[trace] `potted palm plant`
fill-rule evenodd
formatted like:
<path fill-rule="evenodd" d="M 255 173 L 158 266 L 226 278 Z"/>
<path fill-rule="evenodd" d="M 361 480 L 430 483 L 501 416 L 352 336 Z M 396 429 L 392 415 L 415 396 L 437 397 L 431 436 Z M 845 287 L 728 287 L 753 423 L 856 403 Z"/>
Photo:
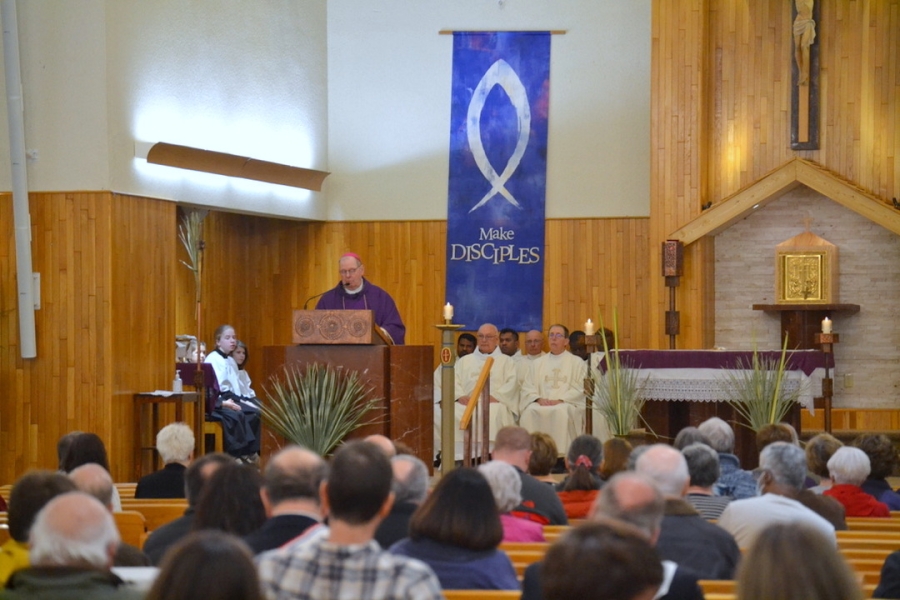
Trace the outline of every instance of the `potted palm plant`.
<path fill-rule="evenodd" d="M 761 356 L 755 348 L 750 363 L 740 360 L 735 370 L 727 370 L 723 381 L 728 402 L 734 409 L 746 421 L 745 425 L 757 433 L 763 426 L 781 422 L 799 396 L 801 389 L 787 390 L 785 384 L 788 339 L 786 334 L 779 359 Z"/>
<path fill-rule="evenodd" d="M 623 363 L 620 354 L 615 350 L 619 345 L 618 337 L 617 312 L 614 308 L 613 336 L 614 340 L 613 352 L 611 352 L 606 336 L 600 336 L 603 340 L 603 347 L 606 359 L 606 373 L 598 377 L 591 368 L 591 377 L 593 381 L 593 402 L 594 410 L 605 419 L 612 434 L 618 437 L 633 437 L 642 418 L 640 414 L 646 400 L 643 393 L 646 377 L 642 378 L 638 369 Z M 603 330 L 603 320 L 601 314 L 600 326 Z"/>
<path fill-rule="evenodd" d="M 330 454 L 347 435 L 359 427 L 380 422 L 378 418 L 367 418 L 369 414 L 377 408 L 381 398 L 368 398 L 373 389 L 362 384 L 357 371 L 311 363 L 302 368 L 296 365 L 284 367 L 282 374 L 272 376 L 268 385 L 264 386 L 265 396 L 260 405 L 261 416 L 268 426 L 291 442 L 305 447 L 323 456 Z"/>

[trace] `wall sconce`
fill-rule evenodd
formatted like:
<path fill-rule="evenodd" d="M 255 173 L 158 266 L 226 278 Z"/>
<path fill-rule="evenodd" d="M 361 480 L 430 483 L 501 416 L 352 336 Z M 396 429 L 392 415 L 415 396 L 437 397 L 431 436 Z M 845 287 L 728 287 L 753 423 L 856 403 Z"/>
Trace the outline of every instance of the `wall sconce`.
<path fill-rule="evenodd" d="M 135 156 L 141 158 L 145 156 L 148 163 L 233 177 L 237 177 L 274 184 L 290 186 L 315 191 L 321 191 L 323 181 L 331 173 L 316 170 L 297 167 L 230 154 L 162 142 L 154 143 L 145 154 L 141 151 L 147 145 L 135 142 Z"/>

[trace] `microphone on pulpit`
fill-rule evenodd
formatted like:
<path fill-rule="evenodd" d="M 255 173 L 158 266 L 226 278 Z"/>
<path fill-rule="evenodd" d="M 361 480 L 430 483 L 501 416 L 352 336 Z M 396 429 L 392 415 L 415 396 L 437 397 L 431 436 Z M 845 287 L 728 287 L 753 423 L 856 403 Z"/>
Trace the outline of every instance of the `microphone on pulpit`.
<path fill-rule="evenodd" d="M 303 306 L 303 310 L 307 310 L 307 309 L 309 302 L 313 300 L 322 296 L 330 290 L 326 290 L 326 291 L 319 294 L 313 296 L 307 299 Z"/>

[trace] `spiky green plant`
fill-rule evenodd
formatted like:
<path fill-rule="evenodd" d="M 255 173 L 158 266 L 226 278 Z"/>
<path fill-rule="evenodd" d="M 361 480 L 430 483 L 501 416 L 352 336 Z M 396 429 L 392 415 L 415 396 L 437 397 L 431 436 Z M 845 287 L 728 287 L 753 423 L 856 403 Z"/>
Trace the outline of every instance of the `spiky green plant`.
<path fill-rule="evenodd" d="M 605 375 L 598 377 L 591 374 L 594 380 L 594 393 L 593 398 L 594 410 L 605 418 L 612 434 L 621 436 L 628 435 L 637 425 L 642 418 L 640 414 L 646 399 L 643 394 L 646 378 L 641 378 L 639 370 L 623 364 L 618 351 L 611 352 L 605 335 L 602 336 L 607 368 Z M 614 307 L 613 335 L 615 348 L 619 347 L 618 337 L 617 312 Z M 600 316 L 601 333 L 604 328 L 602 315 Z"/>
<path fill-rule="evenodd" d="M 786 335 L 779 359 L 761 357 L 755 348 L 749 365 L 743 360 L 738 361 L 737 369 L 725 371 L 724 383 L 727 400 L 737 413 L 745 418 L 747 426 L 754 431 L 759 431 L 763 426 L 781 422 L 790 409 L 792 404 L 798 400 L 800 389 L 789 392 L 785 390 L 784 381 L 786 370 L 788 340 Z"/>
<path fill-rule="evenodd" d="M 261 403 L 261 416 L 270 427 L 291 442 L 308 448 L 323 456 L 329 455 L 349 433 L 362 426 L 378 423 L 380 419 L 374 418 L 365 421 L 366 416 L 379 405 L 380 398 L 368 398 L 373 388 L 364 386 L 360 381 L 358 372 L 314 363 L 303 368 L 293 365 L 284 367 L 283 374 L 272 376 L 268 385 L 264 386 L 265 398 Z"/>

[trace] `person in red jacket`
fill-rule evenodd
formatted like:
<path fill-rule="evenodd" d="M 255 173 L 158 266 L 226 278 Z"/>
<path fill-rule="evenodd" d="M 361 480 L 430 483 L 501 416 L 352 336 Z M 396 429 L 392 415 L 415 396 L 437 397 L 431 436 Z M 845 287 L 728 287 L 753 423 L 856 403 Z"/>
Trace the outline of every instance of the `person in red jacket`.
<path fill-rule="evenodd" d="M 836 499 L 845 507 L 847 517 L 890 517 L 890 511 L 887 505 L 878 501 L 873 497 L 862 490 L 861 485 L 867 478 L 871 470 L 870 460 L 866 454 L 858 448 L 845 446 L 838 449 L 829 460 L 827 465 L 831 479 L 833 483 L 832 487 L 822 493 Z"/>

